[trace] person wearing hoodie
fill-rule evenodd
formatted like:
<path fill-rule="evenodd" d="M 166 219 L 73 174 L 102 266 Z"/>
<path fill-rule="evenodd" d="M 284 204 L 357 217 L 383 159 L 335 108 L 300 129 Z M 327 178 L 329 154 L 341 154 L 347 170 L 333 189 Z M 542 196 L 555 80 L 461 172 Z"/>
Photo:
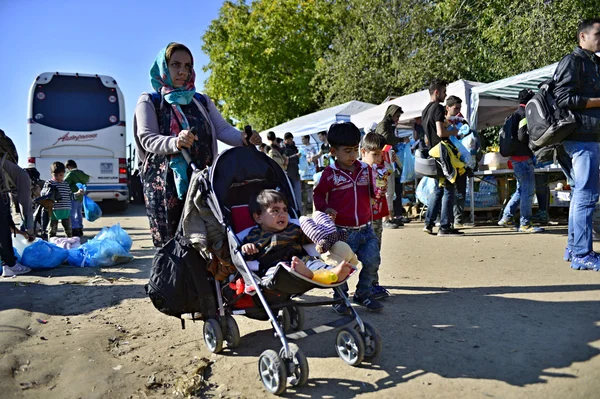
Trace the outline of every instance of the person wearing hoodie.
<path fill-rule="evenodd" d="M 395 132 L 398 121 L 403 112 L 402 108 L 396 105 L 392 104 L 387 109 L 383 120 L 378 123 L 375 129 L 375 133 L 382 135 L 385 139 L 386 143 L 391 146 L 395 150 L 401 141 L 400 137 L 397 137 Z M 403 226 L 402 218 L 402 214 L 395 214 L 393 205 L 394 201 L 394 194 L 396 191 L 396 184 L 400 184 L 396 180 L 395 175 L 391 174 L 388 178 L 388 190 L 386 194 L 389 207 L 389 216 L 384 217 L 383 226 L 384 228 L 393 229 Z M 398 186 L 399 191 L 403 189 Z"/>
<path fill-rule="evenodd" d="M 68 172 L 65 177 L 65 181 L 70 187 L 72 192 L 75 193 L 79 191 L 78 183 L 85 185 L 91 177 L 77 168 L 77 163 L 73 160 L 68 160 L 65 165 Z M 83 223 L 82 219 L 83 199 L 83 195 L 75 197 L 72 201 L 70 219 L 71 217 L 72 232 L 73 236 L 77 236 L 79 237 L 83 236 Z"/>
<path fill-rule="evenodd" d="M 402 108 L 396 105 L 391 104 L 387 109 L 383 120 L 378 123 L 375 132 L 384 136 L 386 140 L 386 143 L 394 147 L 400 142 L 400 139 L 396 136 L 395 131 L 398 121 L 403 112 Z"/>

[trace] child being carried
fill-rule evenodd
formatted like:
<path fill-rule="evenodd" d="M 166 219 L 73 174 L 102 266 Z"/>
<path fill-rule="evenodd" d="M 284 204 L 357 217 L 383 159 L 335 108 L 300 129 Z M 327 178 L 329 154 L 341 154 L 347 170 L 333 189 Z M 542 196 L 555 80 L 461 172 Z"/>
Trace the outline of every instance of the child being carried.
<path fill-rule="evenodd" d="M 285 197 L 276 190 L 264 190 L 251 200 L 250 209 L 253 218 L 258 225 L 251 230 L 243 241 L 242 252 L 251 260 L 259 261 L 259 274 L 264 275 L 279 262 L 289 262 L 292 269 L 311 280 L 316 270 L 327 269 L 337 277 L 337 281 L 343 281 L 353 269 L 352 265 L 344 260 L 335 266 L 328 265 L 319 260 L 306 255 L 302 245 L 313 243 L 302 231 L 299 225 L 289 224 L 289 215 Z"/>

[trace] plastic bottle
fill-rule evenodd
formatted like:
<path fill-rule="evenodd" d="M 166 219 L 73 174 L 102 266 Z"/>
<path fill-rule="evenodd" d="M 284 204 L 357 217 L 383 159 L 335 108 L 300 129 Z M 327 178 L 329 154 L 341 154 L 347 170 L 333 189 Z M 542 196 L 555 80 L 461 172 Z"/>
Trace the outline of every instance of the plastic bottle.
<path fill-rule="evenodd" d="M 337 275 L 330 271 L 331 270 L 324 269 L 320 269 L 313 272 L 313 276 L 312 280 L 313 280 L 322 284 L 331 284 L 336 282 L 337 280 Z"/>

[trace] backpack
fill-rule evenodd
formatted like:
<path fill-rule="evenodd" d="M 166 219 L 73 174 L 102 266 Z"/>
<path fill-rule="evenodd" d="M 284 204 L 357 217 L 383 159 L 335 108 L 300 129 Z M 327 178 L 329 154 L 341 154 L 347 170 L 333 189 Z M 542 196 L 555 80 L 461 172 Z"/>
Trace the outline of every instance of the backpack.
<path fill-rule="evenodd" d="M 517 148 L 518 139 L 517 135 L 518 133 L 519 123 L 521 118 L 516 111 L 509 116 L 505 119 L 504 124 L 499 133 L 499 151 L 502 156 L 507 157 L 514 155 Z"/>
<path fill-rule="evenodd" d="M 568 109 L 559 107 L 553 94 L 555 83 L 552 79 L 540 83 L 538 91 L 525 107 L 529 136 L 530 137 L 529 146 L 534 152 L 543 147 L 559 144 L 571 133 L 576 129 L 576 122 L 575 115 Z"/>
<path fill-rule="evenodd" d="M 18 154 L 15 146 L 12 140 L 6 135 L 4 131 L 0 129 L 0 155 L 7 160 L 17 165 L 18 165 Z"/>
<path fill-rule="evenodd" d="M 186 238 L 178 234 L 161 248 L 156 251 L 152 265 L 149 282 L 145 286 L 145 290 L 155 307 L 161 312 L 167 315 L 176 317 L 181 320 L 182 329 L 185 329 L 185 321 L 181 318 L 182 314 L 192 313 L 190 314 L 200 313 L 203 320 L 216 316 L 216 307 L 212 284 L 209 281 L 206 262 Z"/>

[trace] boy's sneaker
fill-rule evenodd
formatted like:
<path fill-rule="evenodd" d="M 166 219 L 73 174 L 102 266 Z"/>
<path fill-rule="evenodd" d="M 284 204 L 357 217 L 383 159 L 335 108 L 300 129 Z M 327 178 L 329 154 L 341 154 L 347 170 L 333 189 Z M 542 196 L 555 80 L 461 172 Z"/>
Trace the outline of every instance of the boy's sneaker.
<path fill-rule="evenodd" d="M 433 233 L 433 227 L 431 226 L 426 225 L 425 227 L 424 225 L 423 232 L 425 232 L 432 235 Z"/>
<path fill-rule="evenodd" d="M 464 232 L 462 232 L 456 229 L 452 228 L 448 229 L 440 229 L 437 234 L 437 236 L 444 237 L 460 237 L 464 236 Z"/>
<path fill-rule="evenodd" d="M 346 304 L 346 303 L 341 302 L 343 303 L 339 303 L 332 305 L 332 307 L 335 313 L 336 313 L 339 315 L 345 315 L 349 314 L 349 308 Z"/>
<path fill-rule="evenodd" d="M 572 252 L 568 247 L 566 248 L 565 249 L 565 253 L 564 251 L 563 259 L 568 262 L 570 262 L 572 259 Z"/>
<path fill-rule="evenodd" d="M 547 211 L 540 211 L 531 217 L 531 221 L 535 223 L 544 224 L 548 224 L 549 222 L 549 216 Z"/>
<path fill-rule="evenodd" d="M 453 225 L 453 228 L 459 229 L 462 228 L 474 227 L 474 224 L 469 222 L 460 222 L 456 223 L 456 221 Z"/>
<path fill-rule="evenodd" d="M 376 299 L 379 300 L 387 298 L 391 296 L 391 294 L 388 290 L 376 283 L 373 285 L 371 289 L 371 296 Z"/>
<path fill-rule="evenodd" d="M 511 218 L 505 218 L 503 217 L 498 223 L 499 226 L 506 227 L 516 227 L 516 225 L 513 219 Z"/>
<path fill-rule="evenodd" d="M 600 270 L 600 260 L 597 254 L 592 250 L 590 253 L 582 257 L 574 255 L 572 255 L 572 259 L 571 268 L 575 270 L 593 270 L 597 271 Z"/>
<path fill-rule="evenodd" d="M 18 263 L 15 263 L 15 265 L 11 267 L 4 265 L 2 267 L 2 277 L 11 277 L 23 274 L 25 274 L 31 271 L 31 269 Z"/>
<path fill-rule="evenodd" d="M 388 221 L 386 221 L 382 223 L 383 228 L 390 229 L 397 229 L 399 226 L 395 224 Z"/>
<path fill-rule="evenodd" d="M 388 222 L 395 225 L 398 227 L 402 227 L 404 226 L 404 222 L 400 219 L 396 218 L 393 219 Z"/>
<path fill-rule="evenodd" d="M 366 297 L 361 297 L 355 294 L 353 297 L 353 301 L 357 304 L 366 308 L 371 311 L 377 312 L 382 310 L 384 306 L 382 306 L 384 305 L 371 295 L 371 296 Z"/>
<path fill-rule="evenodd" d="M 529 224 L 527 225 L 521 225 L 518 230 L 519 232 L 528 233 L 540 233 L 544 231 L 544 229 L 536 226 L 531 225 L 533 224 Z"/>

